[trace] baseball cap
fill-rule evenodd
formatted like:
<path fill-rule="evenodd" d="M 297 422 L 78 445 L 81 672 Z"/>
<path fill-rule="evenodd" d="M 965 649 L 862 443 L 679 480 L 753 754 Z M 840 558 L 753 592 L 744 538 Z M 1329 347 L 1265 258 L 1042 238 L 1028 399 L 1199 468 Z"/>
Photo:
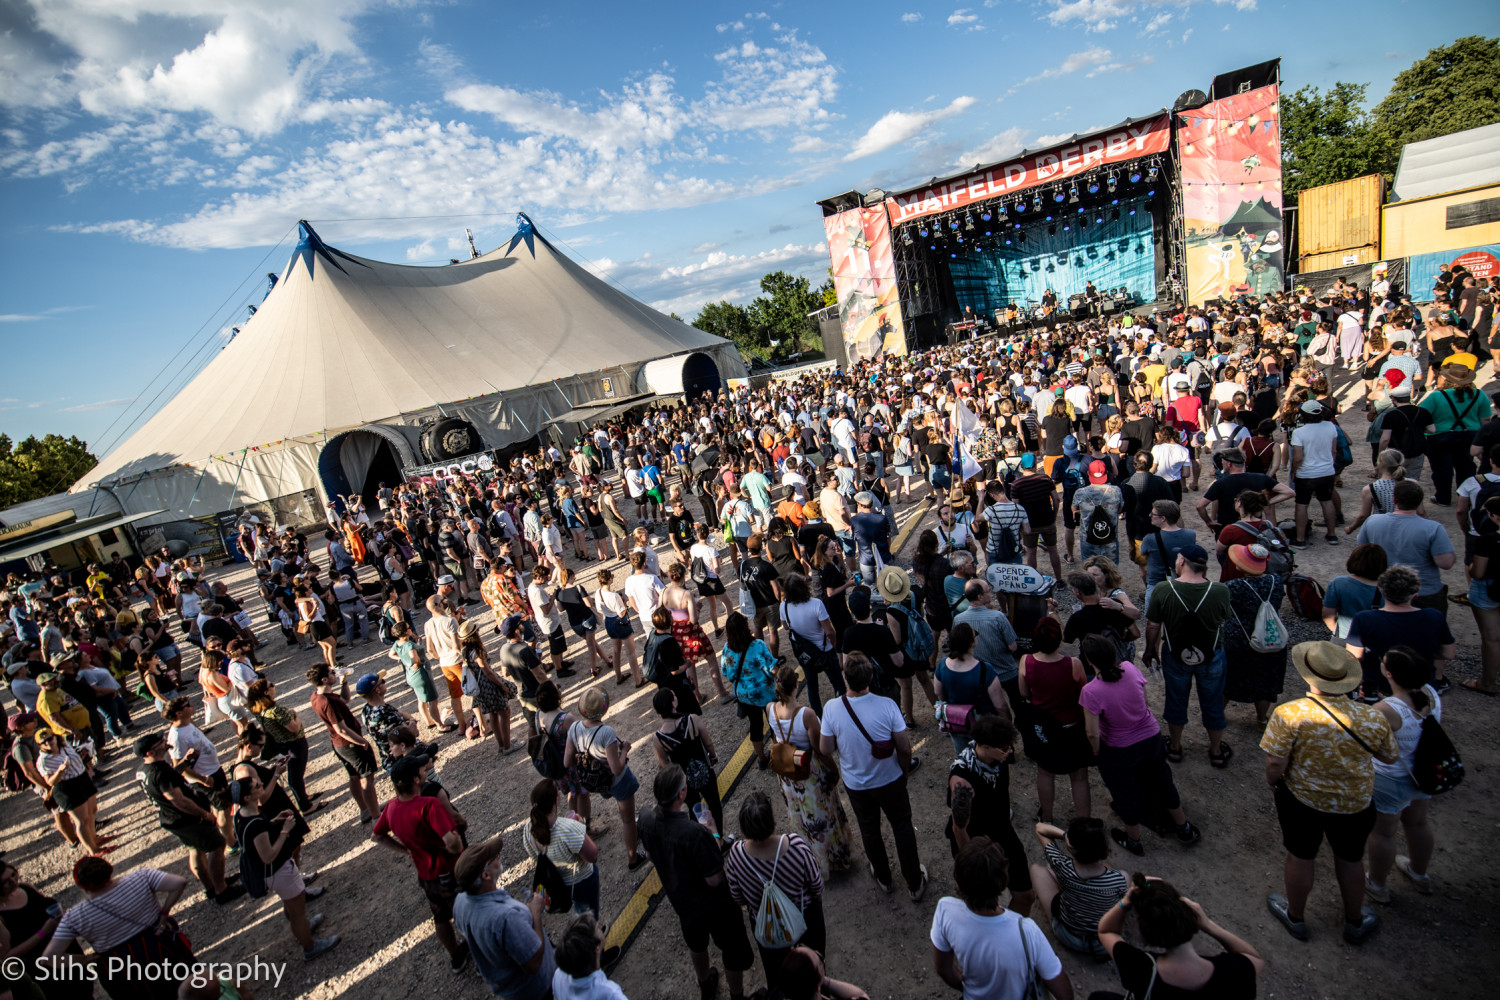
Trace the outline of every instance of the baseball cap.
<path fill-rule="evenodd" d="M 11 677 L 15 677 L 20 671 L 28 666 L 28 661 L 23 659 L 14 661 L 6 667 L 7 676 Z"/>
<path fill-rule="evenodd" d="M 517 614 L 511 614 L 504 619 L 500 626 L 500 634 L 507 636 L 515 634 L 520 631 L 521 626 L 523 619 L 521 615 Z"/>
<path fill-rule="evenodd" d="M 867 506 L 871 507 L 875 506 L 876 500 L 874 494 L 868 491 L 860 491 L 855 494 L 854 499 L 857 506 Z"/>
<path fill-rule="evenodd" d="M 1299 411 L 1305 414 L 1312 415 L 1317 415 L 1322 413 L 1324 408 L 1320 401 L 1310 399 L 1300 404 Z"/>
<path fill-rule="evenodd" d="M 1036 464 L 1035 454 L 1026 451 L 1021 457 L 1021 467 L 1024 469 L 1033 469 Z"/>
<path fill-rule="evenodd" d="M 56 682 L 60 680 L 58 673 L 48 671 L 40 673 L 35 678 L 36 682 L 40 685 Z"/>
<path fill-rule="evenodd" d="M 1179 554 L 1184 558 L 1190 562 L 1197 563 L 1206 563 L 1208 559 L 1207 552 L 1202 546 L 1194 544 L 1185 546 L 1179 550 Z"/>
<path fill-rule="evenodd" d="M 18 732 L 26 725 L 32 722 L 39 721 L 39 717 L 35 712 L 22 712 L 9 718 L 7 723 L 8 727 L 11 732 Z"/>
<path fill-rule="evenodd" d="M 361 676 L 356 683 L 355 688 L 356 694 L 365 695 L 372 693 L 377 685 L 383 678 L 383 670 L 382 672 L 368 673 Z"/>
<path fill-rule="evenodd" d="M 1104 462 L 1096 460 L 1090 463 L 1088 467 L 1088 477 L 1091 484 L 1102 484 L 1107 483 L 1109 478 L 1107 468 Z"/>
<path fill-rule="evenodd" d="M 160 743 L 166 742 L 166 734 L 158 732 L 137 737 L 133 744 L 133 749 L 136 756 L 143 758 L 147 756 L 151 750 Z"/>

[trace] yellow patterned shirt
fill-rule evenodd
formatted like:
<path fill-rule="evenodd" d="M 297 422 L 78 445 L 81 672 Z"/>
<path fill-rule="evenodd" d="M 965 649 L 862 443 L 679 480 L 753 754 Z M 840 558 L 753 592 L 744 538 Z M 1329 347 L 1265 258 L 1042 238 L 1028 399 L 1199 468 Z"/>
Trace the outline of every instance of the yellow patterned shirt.
<path fill-rule="evenodd" d="M 1313 809 L 1330 813 L 1351 814 L 1360 812 L 1371 803 L 1374 789 L 1374 758 L 1330 715 L 1330 711 L 1372 750 L 1391 758 L 1397 753 L 1394 736 L 1384 716 L 1374 708 L 1341 697 L 1309 696 L 1276 707 L 1259 745 L 1271 756 L 1290 758 L 1283 781 L 1296 798 Z"/>

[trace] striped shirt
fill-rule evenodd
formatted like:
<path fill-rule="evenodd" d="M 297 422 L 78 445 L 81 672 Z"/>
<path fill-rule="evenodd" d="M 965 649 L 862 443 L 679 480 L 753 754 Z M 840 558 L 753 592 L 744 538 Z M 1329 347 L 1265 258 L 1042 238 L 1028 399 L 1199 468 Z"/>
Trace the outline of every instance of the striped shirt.
<path fill-rule="evenodd" d="M 1056 841 L 1051 841 L 1046 846 L 1044 852 L 1047 863 L 1056 877 L 1061 890 L 1054 905 L 1054 912 L 1065 925 L 1079 933 L 1095 932 L 1101 917 L 1125 895 L 1129 888 L 1127 877 L 1119 870 L 1107 869 L 1101 874 L 1090 878 L 1079 877 L 1072 858 Z"/>
<path fill-rule="evenodd" d="M 64 744 L 61 753 L 43 753 L 38 760 L 38 769 L 44 776 L 50 776 L 60 771 L 63 772 L 64 780 L 73 779 L 86 773 L 86 767 L 77 752 L 70 746 Z"/>
<path fill-rule="evenodd" d="M 155 894 L 168 876 L 165 872 L 150 868 L 142 868 L 120 877 L 114 887 L 96 897 L 90 898 L 65 911 L 54 933 L 54 941 L 66 943 L 81 937 L 87 939 L 96 953 L 106 951 L 145 932 L 159 921 L 161 908 Z"/>
<path fill-rule="evenodd" d="M 818 860 L 805 840 L 795 832 L 783 835 L 779 862 L 751 857 L 747 852 L 743 841 L 737 842 L 725 857 L 724 869 L 732 897 L 737 904 L 753 909 L 759 907 L 765 884 L 771 880 L 774 866 L 775 882 L 802 912 L 822 897 L 823 882 Z"/>

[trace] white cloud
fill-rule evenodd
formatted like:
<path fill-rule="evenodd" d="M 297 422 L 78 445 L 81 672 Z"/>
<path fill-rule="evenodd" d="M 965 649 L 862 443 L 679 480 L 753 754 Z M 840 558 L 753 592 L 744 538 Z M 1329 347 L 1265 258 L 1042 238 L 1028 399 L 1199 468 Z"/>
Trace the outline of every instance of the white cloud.
<path fill-rule="evenodd" d="M 1137 20 L 1148 12 L 1163 7 L 1186 8 L 1201 0 L 1049 0 L 1050 8 L 1046 11 L 1045 19 L 1056 26 L 1076 22 L 1091 32 L 1106 32 L 1116 27 L 1121 20 Z M 1217 6 L 1232 6 L 1239 11 L 1253 11 L 1257 9 L 1257 0 L 1211 0 Z M 1171 16 L 1168 11 L 1153 14 L 1146 22 L 1145 34 L 1149 34 L 1161 28 Z"/>
<path fill-rule="evenodd" d="M 978 164 L 991 163 L 1006 159 L 1016 154 L 1026 147 L 1026 130 L 1019 127 L 1013 127 L 994 136 L 979 146 L 960 153 L 954 162 L 954 167 L 967 168 Z"/>
<path fill-rule="evenodd" d="M 44 319 L 45 317 L 39 314 L 0 314 L 0 323 L 30 322 Z"/>
<path fill-rule="evenodd" d="M 81 413 L 122 407 L 134 402 L 135 398 L 118 398 L 92 402 L 61 408 L 60 412 L 71 413 Z"/>
<path fill-rule="evenodd" d="M 972 13 L 971 9 L 965 8 L 956 10 L 948 16 L 947 23 L 951 26 L 960 26 L 977 22 L 980 16 Z"/>
<path fill-rule="evenodd" d="M 797 153 L 816 152 L 826 148 L 827 144 L 823 138 L 811 135 L 801 135 L 795 139 L 789 148 L 790 152 Z"/>
<path fill-rule="evenodd" d="M 958 114 L 976 103 L 974 98 L 962 95 L 943 108 L 932 111 L 920 112 L 891 111 L 878 120 L 855 144 L 850 153 L 843 158 L 846 162 L 879 152 L 917 136 L 924 130 L 940 121 Z"/>
<path fill-rule="evenodd" d="M 716 25 L 716 31 L 720 33 L 724 33 L 728 31 L 741 31 L 745 29 L 745 25 L 743 21 L 734 21 L 736 22 L 723 23 Z"/>
<path fill-rule="evenodd" d="M 698 245 L 692 248 L 691 252 L 695 254 L 705 254 L 722 248 L 725 244 L 711 242 L 707 242 Z"/>
<path fill-rule="evenodd" d="M 923 16 L 920 12 L 909 12 L 901 15 L 901 20 L 905 23 L 909 24 L 918 22 L 922 20 Z"/>
<path fill-rule="evenodd" d="M 659 262 L 646 258 L 624 263 L 612 262 L 607 277 L 632 290 L 656 308 L 692 317 L 708 302 L 724 300 L 745 302 L 760 294 L 759 280 L 768 271 L 781 270 L 810 277 L 814 285 L 820 284 L 829 265 L 826 243 L 789 244 L 754 253 L 731 254 L 718 250 L 710 251 L 698 261 L 662 267 Z"/>
<path fill-rule="evenodd" d="M 408 260 L 413 261 L 428 260 L 433 258 L 435 252 L 430 239 L 421 243 L 407 248 L 405 253 Z"/>
<path fill-rule="evenodd" d="M 1076 133 L 1065 133 L 1045 134 L 1036 137 L 1032 144 L 1033 148 L 1041 150 L 1068 140 Z"/>
<path fill-rule="evenodd" d="M 1092 78 L 1103 73 L 1119 70 L 1131 70 L 1154 62 L 1154 56 L 1148 54 L 1129 62 L 1115 60 L 1111 49 L 1096 46 L 1090 49 L 1070 54 L 1057 66 L 1045 69 L 1039 73 L 1024 79 L 1009 89 L 1006 94 L 1013 94 L 1025 86 L 1036 81 L 1055 78 L 1086 70 L 1085 77 Z"/>
<path fill-rule="evenodd" d="M 1154 16 L 1148 21 L 1143 30 L 1143 33 L 1150 35 L 1158 32 L 1172 21 L 1174 14 L 1169 11 L 1164 11 Z"/>
<path fill-rule="evenodd" d="M 1181 43 L 1187 43 L 1193 34 L 1195 29 L 1189 27 L 1183 34 L 1181 38 Z"/>

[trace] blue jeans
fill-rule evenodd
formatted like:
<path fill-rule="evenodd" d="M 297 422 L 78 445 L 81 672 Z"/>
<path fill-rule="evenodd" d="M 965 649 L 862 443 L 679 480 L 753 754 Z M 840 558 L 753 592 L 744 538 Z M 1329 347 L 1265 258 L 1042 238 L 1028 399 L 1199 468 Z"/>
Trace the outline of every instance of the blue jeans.
<path fill-rule="evenodd" d="M 592 874 L 572 886 L 573 898 L 573 913 L 591 912 L 597 917 L 599 913 L 600 903 L 600 877 L 596 866 Z"/>
<path fill-rule="evenodd" d="M 1182 663 L 1172 651 L 1164 648 L 1162 652 L 1162 665 L 1165 689 L 1164 719 L 1170 725 L 1185 725 L 1188 720 L 1188 702 L 1195 677 L 1197 682 L 1198 700 L 1205 729 L 1211 732 L 1221 731 L 1226 728 L 1224 705 L 1227 661 L 1225 651 L 1220 647 L 1204 662 L 1195 666 Z"/>
<path fill-rule="evenodd" d="M 1085 560 L 1097 555 L 1104 555 L 1118 566 L 1119 560 L 1119 541 L 1117 537 L 1114 541 L 1102 544 L 1092 543 L 1080 537 L 1079 544 L 1080 559 Z"/>
<path fill-rule="evenodd" d="M 876 451 L 863 453 L 863 462 L 869 462 L 875 465 L 876 473 L 877 477 L 883 478 L 885 471 L 885 458 L 883 452 Z"/>

